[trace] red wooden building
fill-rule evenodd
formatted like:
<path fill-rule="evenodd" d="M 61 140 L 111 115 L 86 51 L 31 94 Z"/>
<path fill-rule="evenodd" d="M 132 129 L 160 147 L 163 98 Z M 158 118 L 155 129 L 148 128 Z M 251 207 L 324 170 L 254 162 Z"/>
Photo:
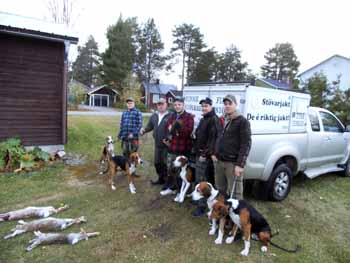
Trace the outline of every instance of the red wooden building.
<path fill-rule="evenodd" d="M 26 146 L 51 146 L 49 149 L 62 148 L 67 140 L 67 116 L 66 112 L 67 104 L 67 57 L 70 44 L 76 44 L 79 40 L 67 32 L 63 26 L 49 23 L 39 20 L 0 12 L 0 141 L 11 137 L 18 136 Z"/>
<path fill-rule="evenodd" d="M 170 91 L 175 91 L 176 93 L 177 88 L 175 85 L 167 84 L 161 84 L 157 79 L 155 83 L 149 83 L 143 82 L 141 86 L 141 89 L 144 96 L 143 95 L 143 100 L 148 110 L 149 109 L 156 109 L 156 104 L 160 98 L 166 98 L 168 101 L 168 96 L 171 97 L 172 93 L 167 94 Z"/>

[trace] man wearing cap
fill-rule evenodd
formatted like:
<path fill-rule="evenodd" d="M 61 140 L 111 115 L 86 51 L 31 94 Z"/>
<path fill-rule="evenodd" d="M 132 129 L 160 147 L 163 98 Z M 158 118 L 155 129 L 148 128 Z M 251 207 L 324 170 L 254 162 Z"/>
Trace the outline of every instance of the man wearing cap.
<path fill-rule="evenodd" d="M 153 136 L 155 144 L 154 151 L 154 165 L 159 179 L 155 181 L 151 181 L 152 185 L 160 184 L 164 184 L 167 176 L 167 147 L 162 140 L 166 139 L 166 129 L 165 127 L 168 120 L 169 114 L 167 110 L 167 103 L 164 98 L 160 98 L 157 104 L 157 111 L 150 118 L 145 128 L 141 128 L 140 133 L 142 135 L 153 130 Z"/>
<path fill-rule="evenodd" d="M 182 155 L 189 157 L 192 147 L 192 142 L 191 135 L 193 131 L 194 125 L 194 120 L 193 116 L 189 113 L 185 111 L 184 99 L 181 97 L 176 97 L 174 101 L 174 108 L 175 112 L 170 115 L 166 125 L 167 138 L 165 141 L 168 146 L 167 164 L 168 168 L 168 173 L 167 180 L 163 187 L 163 190 L 159 193 L 162 195 L 175 194 L 178 186 L 176 175 L 172 172 L 173 166 L 173 162 L 177 156 Z"/>
<path fill-rule="evenodd" d="M 214 184 L 213 180 L 214 175 L 212 171 L 213 170 L 213 164 L 212 157 L 216 160 L 215 153 L 215 147 L 218 142 L 218 138 L 222 131 L 222 126 L 218 117 L 212 105 L 212 100 L 208 97 L 201 100 L 199 103 L 202 109 L 202 117 L 195 131 L 194 151 L 196 154 L 196 184 L 205 181 Z M 206 210 L 207 206 L 206 200 L 204 198 L 200 200 L 199 199 L 197 207 L 191 214 L 196 217 L 204 215 Z"/>
<path fill-rule="evenodd" d="M 140 111 L 135 107 L 135 102 L 133 98 L 129 96 L 126 101 L 127 110 L 123 112 L 121 119 L 120 125 L 120 129 L 118 137 L 122 141 L 122 145 L 123 153 L 124 157 L 129 158 L 130 153 L 138 151 L 138 134 L 142 126 L 142 115 Z"/>
<path fill-rule="evenodd" d="M 223 133 L 220 137 L 218 145 L 216 149 L 216 155 L 218 158 L 216 169 L 215 182 L 218 190 L 229 195 L 231 194 L 234 178 L 234 176 L 236 181 L 233 197 L 237 199 L 243 199 L 243 176 L 244 168 L 251 146 L 251 130 L 249 121 L 243 116 L 238 113 L 237 108 L 237 102 L 234 95 L 228 94 L 223 98 L 224 107 L 224 111 L 228 120 L 224 127 Z"/>

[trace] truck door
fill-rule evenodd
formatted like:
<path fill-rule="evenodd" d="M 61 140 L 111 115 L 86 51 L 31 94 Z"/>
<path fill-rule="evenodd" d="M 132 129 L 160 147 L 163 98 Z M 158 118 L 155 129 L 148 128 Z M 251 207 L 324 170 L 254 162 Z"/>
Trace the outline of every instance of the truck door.
<path fill-rule="evenodd" d="M 327 162 L 330 164 L 336 165 L 340 163 L 344 157 L 346 153 L 347 149 L 347 142 L 344 136 L 344 129 L 340 122 L 331 114 L 327 112 L 321 111 L 319 112 L 323 129 L 323 138 L 325 146 L 324 149 L 324 154 L 327 158 Z"/>
<path fill-rule="evenodd" d="M 322 132 L 321 131 L 321 126 L 319 117 L 317 112 L 313 110 L 309 109 L 308 114 L 309 119 L 311 127 L 311 130 L 308 135 L 308 156 L 307 169 L 320 167 L 323 163 L 323 153 L 325 145 L 325 143 Z"/>

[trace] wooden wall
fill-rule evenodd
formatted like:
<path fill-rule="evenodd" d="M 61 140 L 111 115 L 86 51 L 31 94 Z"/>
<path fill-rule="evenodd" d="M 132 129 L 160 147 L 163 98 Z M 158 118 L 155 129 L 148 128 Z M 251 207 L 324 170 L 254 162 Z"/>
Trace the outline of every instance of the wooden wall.
<path fill-rule="evenodd" d="M 64 44 L 60 42 L 55 42 L 37 39 L 6 34 L 0 32 L 0 141 L 13 136 L 19 136 L 25 145 L 51 145 L 64 144 L 66 139 L 65 134 L 66 111 L 65 110 L 66 101 L 64 89 Z"/>

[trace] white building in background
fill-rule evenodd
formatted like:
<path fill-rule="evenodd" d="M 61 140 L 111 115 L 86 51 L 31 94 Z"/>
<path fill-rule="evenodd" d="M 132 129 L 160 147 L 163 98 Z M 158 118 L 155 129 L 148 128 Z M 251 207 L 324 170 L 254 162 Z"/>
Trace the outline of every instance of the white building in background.
<path fill-rule="evenodd" d="M 340 89 L 344 91 L 350 89 L 350 59 L 343 56 L 338 55 L 334 55 L 329 58 L 303 72 L 298 75 L 301 85 L 317 73 L 321 73 L 327 77 L 328 84 L 334 82 L 332 81 L 337 81 L 339 76 L 340 82 Z"/>

